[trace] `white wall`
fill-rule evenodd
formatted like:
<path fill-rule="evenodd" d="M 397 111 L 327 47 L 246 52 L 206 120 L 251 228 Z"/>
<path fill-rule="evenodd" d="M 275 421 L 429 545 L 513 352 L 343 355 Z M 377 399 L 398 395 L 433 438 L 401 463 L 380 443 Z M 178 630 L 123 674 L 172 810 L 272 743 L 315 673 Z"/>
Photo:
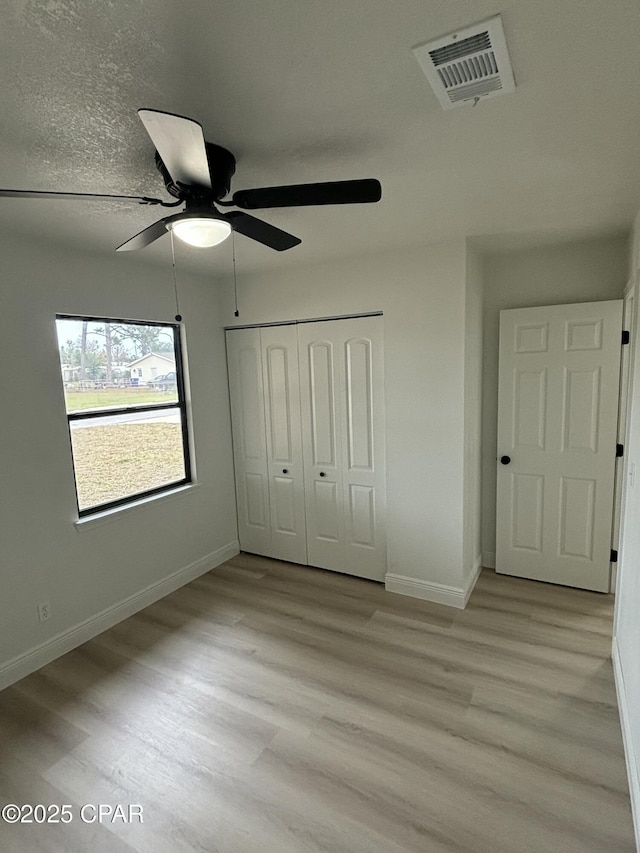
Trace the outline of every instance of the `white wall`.
<path fill-rule="evenodd" d="M 233 549 L 237 535 L 233 495 L 233 478 L 224 337 L 218 318 L 218 286 L 211 280 L 180 274 L 181 310 L 184 316 L 191 399 L 192 426 L 198 487 L 169 500 L 151 501 L 147 507 L 120 512 L 110 523 L 77 532 L 74 484 L 54 321 L 56 312 L 172 322 L 175 312 L 170 268 L 148 268 L 129 255 L 83 256 L 61 248 L 46 248 L 6 238 L 0 245 L 2 297 L 0 316 L 0 397 L 2 404 L 0 463 L 0 686 L 43 662 L 48 651 L 29 656 L 33 650 L 199 560 L 201 572 L 227 547 Z M 38 623 L 37 602 L 49 600 L 53 616 L 45 623 Z M 59 641 L 50 649 L 64 651 L 64 642 Z M 78 643 L 87 636 L 78 633 Z"/>
<path fill-rule="evenodd" d="M 387 460 L 387 524 L 389 573 L 460 588 L 463 583 L 464 343 L 466 252 L 463 240 L 448 244 L 375 255 L 299 269 L 241 276 L 238 282 L 240 318 L 233 318 L 232 285 L 227 285 L 226 323 L 236 325 L 377 311 L 384 311 L 385 383 Z"/>
<path fill-rule="evenodd" d="M 638 320 L 638 297 L 640 290 L 640 214 L 634 228 L 631 280 L 634 290 L 634 316 L 631 326 L 630 382 L 631 388 L 625 447 L 621 530 L 613 650 L 614 664 L 623 732 L 637 841 L 640 845 L 640 666 L 638 662 L 640 653 L 640 483 L 637 479 L 640 474 L 640 324 Z"/>
<path fill-rule="evenodd" d="M 622 298 L 627 275 L 628 239 L 621 237 L 563 244 L 497 254 L 488 254 L 484 261 L 484 320 L 482 464 L 482 547 L 485 565 L 492 565 L 495 558 L 497 423 L 499 312 L 504 309 Z"/>
<path fill-rule="evenodd" d="M 481 256 L 471 245 L 467 245 L 464 359 L 464 517 L 463 568 L 466 581 L 481 567 L 481 503 L 482 499 L 481 486 L 482 463 L 481 452 L 482 403 L 483 321 L 483 304 L 484 274 Z"/>

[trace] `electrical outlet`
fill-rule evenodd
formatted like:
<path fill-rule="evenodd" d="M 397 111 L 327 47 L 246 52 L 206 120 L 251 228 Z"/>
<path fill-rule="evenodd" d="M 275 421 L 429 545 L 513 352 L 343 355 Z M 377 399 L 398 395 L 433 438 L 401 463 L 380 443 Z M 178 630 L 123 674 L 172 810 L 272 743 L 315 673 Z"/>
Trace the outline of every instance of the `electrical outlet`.
<path fill-rule="evenodd" d="M 49 619 L 51 615 L 50 603 L 48 602 L 42 602 L 38 604 L 38 613 L 40 622 L 43 622 Z"/>

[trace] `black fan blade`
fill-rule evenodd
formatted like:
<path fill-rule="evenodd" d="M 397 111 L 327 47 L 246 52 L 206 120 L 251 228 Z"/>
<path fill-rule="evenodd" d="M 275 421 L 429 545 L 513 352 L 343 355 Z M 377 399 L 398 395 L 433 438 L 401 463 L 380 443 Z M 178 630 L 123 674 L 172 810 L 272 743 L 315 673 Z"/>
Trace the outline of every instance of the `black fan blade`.
<path fill-rule="evenodd" d="M 301 243 L 301 239 L 263 221 L 240 211 L 234 211 L 224 215 L 225 220 L 229 221 L 234 230 L 252 239 L 277 251 L 283 251 L 291 248 Z"/>
<path fill-rule="evenodd" d="M 186 185 L 196 185 L 207 188 L 212 188 L 202 127 L 198 122 L 188 118 L 160 111 L 147 109 L 139 109 L 138 114 L 160 157 L 174 182 Z"/>
<path fill-rule="evenodd" d="M 165 234 L 167 230 L 165 219 L 160 219 L 117 247 L 116 251 L 129 251 L 144 248 Z"/>
<path fill-rule="evenodd" d="M 132 201 L 141 204 L 169 206 L 174 206 L 175 203 L 167 203 L 155 198 L 107 194 L 38 191 L 24 190 L 0 189 L 0 197 L 46 198 L 70 200 L 77 199 L 89 200 L 124 201 Z M 180 204 L 179 200 L 176 204 Z"/>
<path fill-rule="evenodd" d="M 294 185 L 246 190 L 241 190 L 233 194 L 233 204 L 244 209 L 254 209 L 284 207 L 339 204 L 364 203 L 378 202 L 381 197 L 381 184 L 375 179 L 360 180 Z"/>

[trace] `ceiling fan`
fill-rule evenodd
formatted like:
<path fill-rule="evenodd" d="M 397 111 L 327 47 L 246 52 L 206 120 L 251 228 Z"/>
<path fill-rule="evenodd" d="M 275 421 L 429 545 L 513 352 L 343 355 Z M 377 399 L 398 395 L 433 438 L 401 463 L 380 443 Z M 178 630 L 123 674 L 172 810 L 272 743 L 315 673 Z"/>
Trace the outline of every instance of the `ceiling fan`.
<path fill-rule="evenodd" d="M 234 155 L 223 147 L 205 141 L 201 124 L 191 119 L 158 110 L 140 109 L 138 114 L 156 150 L 155 160 L 168 192 L 178 200 L 173 202 L 141 196 L 0 189 L 0 196 L 12 197 L 128 201 L 140 204 L 173 207 L 184 205 L 183 211 L 160 219 L 117 247 L 118 252 L 144 248 L 169 231 L 192 246 L 207 247 L 216 245 L 235 231 L 277 251 L 284 251 L 302 243 L 299 238 L 242 211 L 267 208 L 377 202 L 381 197 L 381 186 L 378 180 L 369 179 L 280 186 L 236 191 L 230 199 L 226 199 L 236 164 Z M 242 209 L 223 213 L 217 207 L 234 207 Z"/>

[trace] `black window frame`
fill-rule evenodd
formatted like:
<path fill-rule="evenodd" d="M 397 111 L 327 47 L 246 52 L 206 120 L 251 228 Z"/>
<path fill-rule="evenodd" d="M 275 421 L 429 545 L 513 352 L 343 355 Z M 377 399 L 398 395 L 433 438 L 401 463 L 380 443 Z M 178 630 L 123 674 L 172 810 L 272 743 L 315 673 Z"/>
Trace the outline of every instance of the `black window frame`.
<path fill-rule="evenodd" d="M 134 406 L 112 407 L 108 409 L 73 412 L 66 412 L 78 512 L 79 519 L 128 505 L 148 497 L 161 494 L 191 483 L 192 477 L 182 350 L 181 327 L 179 323 L 89 316 L 56 313 L 55 320 L 69 320 L 83 322 L 121 324 L 137 326 L 152 326 L 173 329 L 173 339 L 176 379 L 177 401 L 165 403 L 147 403 Z M 76 469 L 71 436 L 71 425 L 73 421 L 84 420 L 123 414 L 172 409 L 180 410 L 183 458 L 185 477 L 157 487 L 83 509 L 79 505 Z"/>

